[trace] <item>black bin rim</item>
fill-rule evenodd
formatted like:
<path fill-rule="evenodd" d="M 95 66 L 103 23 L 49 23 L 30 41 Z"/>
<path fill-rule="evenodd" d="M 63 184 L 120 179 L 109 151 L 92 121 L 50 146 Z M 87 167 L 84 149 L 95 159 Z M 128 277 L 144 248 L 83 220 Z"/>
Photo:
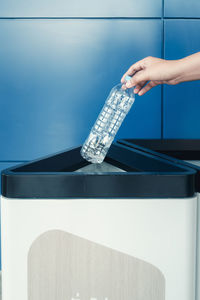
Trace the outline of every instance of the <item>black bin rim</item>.
<path fill-rule="evenodd" d="M 165 159 L 179 165 L 185 166 L 191 168 L 196 171 L 195 180 L 195 188 L 196 192 L 200 193 L 200 166 L 196 165 L 192 161 L 200 160 L 200 139 L 137 139 L 127 138 L 125 139 L 121 139 L 117 141 L 120 144 L 125 145 L 129 147 L 139 149 L 147 153 L 155 155 L 158 157 Z"/>
<path fill-rule="evenodd" d="M 16 199 L 83 199 L 87 198 L 91 199 L 100 198 L 118 199 L 125 198 L 131 199 L 140 198 L 184 198 L 193 197 L 195 193 L 195 182 L 196 170 L 187 166 L 179 165 L 172 161 L 169 161 L 152 153 L 148 153 L 141 149 L 117 143 L 113 143 L 105 159 L 108 163 L 123 169 L 125 172 L 87 173 L 75 173 L 74 171 L 83 166 L 89 164 L 81 157 L 80 152 L 81 146 L 44 157 L 22 165 L 3 170 L 1 175 L 2 185 L 2 195 L 7 198 Z"/>

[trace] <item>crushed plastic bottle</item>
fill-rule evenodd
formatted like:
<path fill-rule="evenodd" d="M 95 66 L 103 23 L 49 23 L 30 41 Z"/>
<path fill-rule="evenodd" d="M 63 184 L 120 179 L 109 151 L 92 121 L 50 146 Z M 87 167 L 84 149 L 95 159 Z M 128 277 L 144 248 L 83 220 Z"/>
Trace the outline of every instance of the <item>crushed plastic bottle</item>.
<path fill-rule="evenodd" d="M 92 163 L 102 163 L 114 139 L 117 132 L 135 100 L 135 96 L 132 88 L 127 90 L 122 89 L 122 84 L 118 84 L 112 89 L 98 117 L 81 149 L 81 154 L 84 159 Z M 125 80 L 127 81 L 131 79 L 131 76 L 126 76 Z"/>

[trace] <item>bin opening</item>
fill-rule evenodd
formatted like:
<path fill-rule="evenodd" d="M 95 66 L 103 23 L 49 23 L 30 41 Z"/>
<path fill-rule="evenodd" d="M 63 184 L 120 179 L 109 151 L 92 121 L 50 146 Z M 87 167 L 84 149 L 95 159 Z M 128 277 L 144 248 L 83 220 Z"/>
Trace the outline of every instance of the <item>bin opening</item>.
<path fill-rule="evenodd" d="M 83 159 L 80 153 L 81 146 L 79 147 L 53 155 L 19 166 L 2 171 L 2 193 L 4 197 L 11 198 L 46 198 L 50 199 L 65 198 L 121 198 L 146 197 L 150 198 L 154 197 L 158 198 L 163 197 L 186 197 L 191 196 L 195 193 L 194 182 L 196 172 L 192 169 L 179 165 L 137 148 L 132 148 L 114 143 L 112 144 L 106 157 L 102 164 L 92 164 Z"/>
<path fill-rule="evenodd" d="M 139 172 L 145 171 L 141 167 L 140 159 L 136 160 L 138 161 L 137 166 L 130 164 L 127 153 L 131 152 L 126 150 L 125 156 L 121 149 L 120 154 L 118 147 L 112 145 L 110 155 L 108 154 L 103 163 L 99 164 L 93 164 L 83 159 L 80 153 L 81 146 L 74 149 L 51 156 L 34 161 L 30 163 L 12 168 L 12 173 L 45 173 L 49 172 L 64 173 L 70 172 L 81 173 L 102 174 L 106 173 Z"/>
<path fill-rule="evenodd" d="M 17 166 L 17 168 L 12 168 L 12 173 L 44 173 L 69 173 L 73 172 L 78 173 L 94 174 L 117 173 L 126 173 L 133 172 L 137 173 L 146 172 L 157 172 L 161 173 L 166 172 L 181 172 L 184 170 L 181 167 L 166 161 L 162 159 L 159 159 L 152 155 L 147 154 L 139 150 L 135 149 L 131 152 L 129 147 L 124 146 L 120 146 L 113 144 L 110 149 L 103 163 L 101 164 L 93 164 L 87 161 L 80 156 L 80 151 L 81 147 L 74 148 L 74 149 L 43 158 L 21 166 Z"/>
<path fill-rule="evenodd" d="M 81 168 L 74 172 L 94 173 L 99 174 L 103 173 L 114 172 L 126 172 L 126 171 L 113 165 L 108 163 L 104 161 L 100 164 L 90 164 Z"/>

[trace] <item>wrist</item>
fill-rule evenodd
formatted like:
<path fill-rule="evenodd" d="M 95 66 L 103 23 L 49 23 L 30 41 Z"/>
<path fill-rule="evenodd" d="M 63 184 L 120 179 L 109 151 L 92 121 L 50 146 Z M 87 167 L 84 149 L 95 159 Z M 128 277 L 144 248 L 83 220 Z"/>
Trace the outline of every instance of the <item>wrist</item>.
<path fill-rule="evenodd" d="M 184 58 L 182 59 L 181 59 L 173 61 L 174 65 L 173 67 L 174 69 L 174 75 L 173 73 L 174 77 L 174 84 L 178 84 L 187 80 L 188 72 L 188 63 Z"/>
<path fill-rule="evenodd" d="M 181 59 L 177 61 L 179 72 L 177 80 L 180 82 L 178 83 L 188 81 L 199 80 L 200 78 L 200 52 L 197 53 Z"/>

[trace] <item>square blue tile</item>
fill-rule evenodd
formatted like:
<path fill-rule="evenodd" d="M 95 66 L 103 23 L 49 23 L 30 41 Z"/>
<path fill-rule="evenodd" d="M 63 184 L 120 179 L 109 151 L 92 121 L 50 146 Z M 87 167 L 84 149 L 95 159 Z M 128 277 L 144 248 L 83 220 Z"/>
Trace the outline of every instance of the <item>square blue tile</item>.
<path fill-rule="evenodd" d="M 200 80 L 195 82 L 188 82 L 173 86 L 164 86 L 164 138 L 173 138 L 200 139 L 200 124 L 199 120 L 200 102 Z M 165 23 L 165 59 L 178 59 L 199 51 L 200 49 L 200 41 L 199 37 L 200 27 L 200 20 L 167 20 Z"/>
<path fill-rule="evenodd" d="M 146 0 L 124 0 L 123 2 L 120 0 L 106 0 L 100 1 L 96 0 L 74 1 L 58 0 L 54 1 L 42 0 L 32 0 L 28 1 L 20 0 L 0 0 L 0 17 L 68 17 L 160 17 L 162 13 L 162 0 L 156 0 L 152 1 Z"/>
<path fill-rule="evenodd" d="M 68 148 L 83 143 L 99 113 L 111 88 L 120 81 L 122 75 L 132 63 L 149 55 L 161 57 L 162 25 L 160 20 L 0 20 L 0 38 L 1 42 L 0 53 L 0 140 L 4 142 L 0 146 L 0 160 L 28 160 Z M 121 128 L 117 137 L 124 137 L 159 138 L 161 125 L 161 92 L 159 86 L 145 96 L 136 98 L 135 104 Z"/>
<path fill-rule="evenodd" d="M 164 0 L 164 13 L 165 17 L 179 17 L 192 18 L 197 17 L 195 18 L 200 18 L 200 1 L 198 0 Z"/>

